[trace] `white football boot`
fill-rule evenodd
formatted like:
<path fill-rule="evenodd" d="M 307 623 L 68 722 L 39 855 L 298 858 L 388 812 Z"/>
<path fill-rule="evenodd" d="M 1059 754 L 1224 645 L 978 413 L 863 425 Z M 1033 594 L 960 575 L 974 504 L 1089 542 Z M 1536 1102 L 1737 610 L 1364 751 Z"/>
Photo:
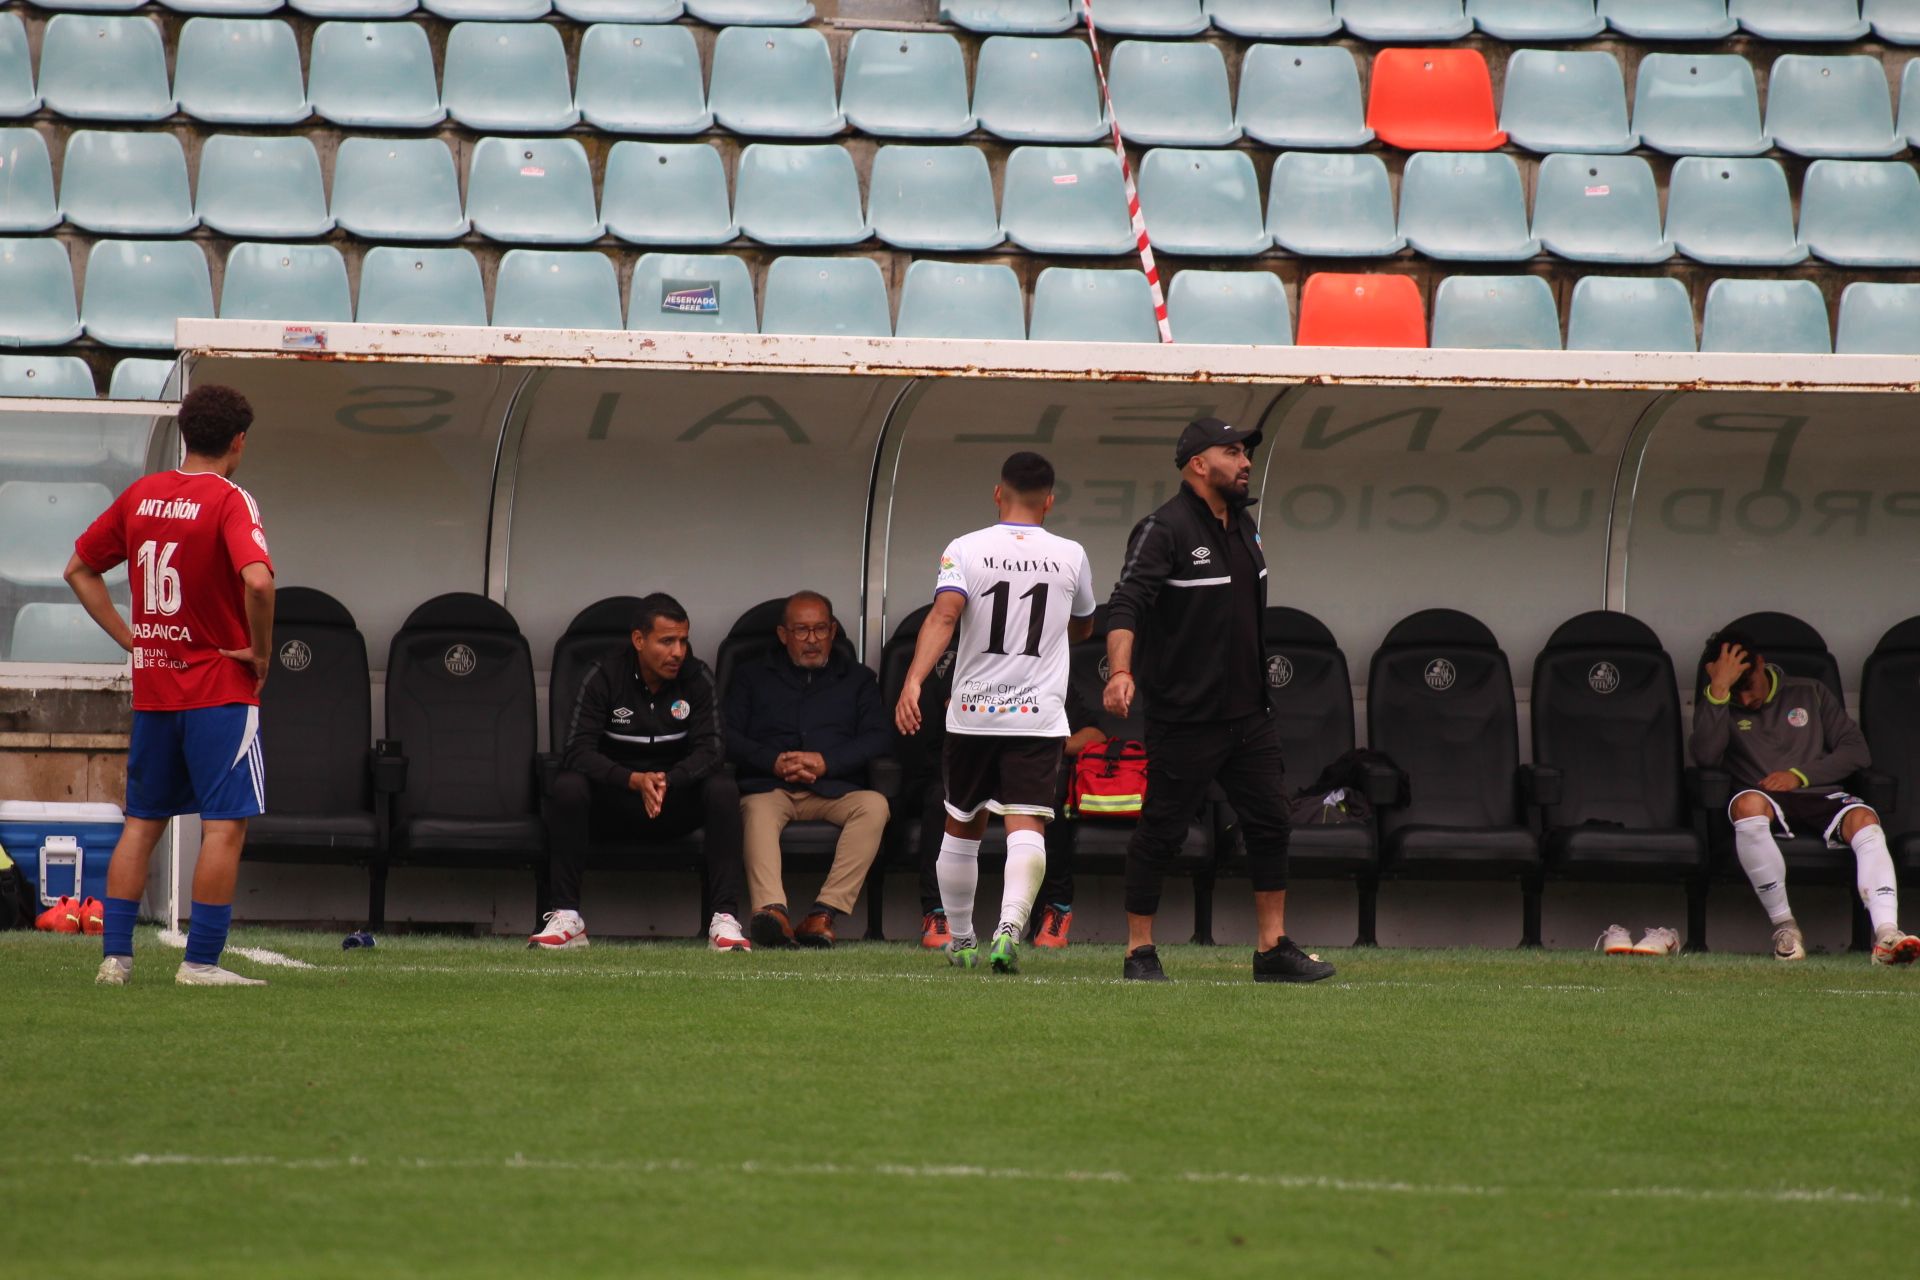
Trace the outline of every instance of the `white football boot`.
<path fill-rule="evenodd" d="M 1642 956 L 1669 956 L 1677 954 L 1681 948 L 1679 936 L 1674 929 L 1662 927 L 1654 927 L 1645 931 L 1639 943 L 1631 948 L 1631 954 Z"/>
<path fill-rule="evenodd" d="M 103 959 L 96 975 L 96 985 L 128 985 L 132 970 L 132 957 L 108 956 Z"/>
<path fill-rule="evenodd" d="M 267 985 L 265 980 L 250 978 L 224 969 L 218 966 L 183 962 L 176 973 L 176 983 L 180 985 L 229 986 L 252 986 Z"/>
<path fill-rule="evenodd" d="M 1632 936 L 1628 930 L 1617 924 L 1612 924 L 1607 927 L 1596 941 L 1595 949 L 1609 955 L 1620 955 L 1633 953 Z"/>
<path fill-rule="evenodd" d="M 731 951 L 746 952 L 751 950 L 751 943 L 736 917 L 730 913 L 718 912 L 711 917 L 708 929 L 710 948 L 716 951 Z"/>
<path fill-rule="evenodd" d="M 541 930 L 529 938 L 528 949 L 555 951 L 589 947 L 589 941 L 583 919 L 577 911 L 563 909 L 547 913 Z"/>
<path fill-rule="evenodd" d="M 1778 961 L 1798 961 L 1806 958 L 1806 952 L 1802 933 L 1796 923 L 1790 921 L 1777 927 L 1772 934 L 1772 954 Z"/>

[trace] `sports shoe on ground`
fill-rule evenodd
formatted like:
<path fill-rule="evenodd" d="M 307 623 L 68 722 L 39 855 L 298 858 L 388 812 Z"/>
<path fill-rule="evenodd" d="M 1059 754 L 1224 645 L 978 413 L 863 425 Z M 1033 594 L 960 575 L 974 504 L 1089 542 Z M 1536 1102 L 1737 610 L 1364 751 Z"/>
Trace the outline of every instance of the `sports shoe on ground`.
<path fill-rule="evenodd" d="M 921 945 L 927 949 L 936 949 L 945 948 L 952 940 L 944 910 L 937 910 L 923 914 L 923 927 Z"/>
<path fill-rule="evenodd" d="M 1669 956 L 1678 954 L 1681 948 L 1679 936 L 1674 929 L 1663 927 L 1654 927 L 1646 930 L 1638 943 L 1631 948 L 1631 954 L 1639 956 Z"/>
<path fill-rule="evenodd" d="M 264 980 L 246 977 L 224 969 L 218 966 L 183 962 L 176 973 L 176 983 L 180 985 L 229 986 L 245 986 L 268 985 Z"/>
<path fill-rule="evenodd" d="M 956 967 L 972 969 L 977 967 L 979 960 L 979 951 L 977 940 L 972 937 L 961 938 L 955 937 L 947 943 L 946 952 L 949 963 Z"/>
<path fill-rule="evenodd" d="M 1334 966 L 1300 950 L 1290 938 L 1283 933 L 1270 950 L 1256 952 L 1253 957 L 1253 974 L 1255 982 L 1280 982 L 1301 983 L 1314 982 L 1335 976 L 1336 970 Z"/>
<path fill-rule="evenodd" d="M 96 975 L 96 985 L 127 985 L 130 980 L 132 965 L 131 957 L 110 956 L 104 957 Z"/>
<path fill-rule="evenodd" d="M 770 904 L 757 909 L 749 923 L 749 930 L 753 943 L 767 949 L 789 949 L 796 945 L 794 930 L 785 905 Z"/>
<path fill-rule="evenodd" d="M 1890 927 L 1878 933 L 1872 949 L 1872 959 L 1874 963 L 1885 965 L 1905 965 L 1920 960 L 1920 938 L 1904 933 L 1896 927 Z"/>
<path fill-rule="evenodd" d="M 1151 944 L 1136 949 L 1126 955 L 1123 966 L 1123 979 L 1128 981 L 1167 982 L 1172 981 L 1164 972 L 1159 961 L 1156 948 Z"/>
<path fill-rule="evenodd" d="M 589 947 L 589 943 L 583 919 L 576 910 L 563 909 L 547 913 L 542 929 L 529 938 L 528 948 L 552 951 Z"/>
<path fill-rule="evenodd" d="M 989 956 L 993 972 L 1003 974 L 1015 974 L 1019 972 L 1019 942 L 1016 932 L 1009 927 L 1003 927 L 994 937 L 990 945 Z"/>
<path fill-rule="evenodd" d="M 1044 909 L 1032 943 L 1038 948 L 1062 949 L 1068 946 L 1068 938 L 1072 917 L 1072 909 L 1049 904 Z"/>
<path fill-rule="evenodd" d="M 104 931 L 104 904 L 99 900 L 90 896 L 81 900 L 79 907 L 83 934 L 99 937 Z"/>
<path fill-rule="evenodd" d="M 795 942 L 802 947 L 826 949 L 833 947 L 836 940 L 832 927 L 832 917 L 827 911 L 816 911 L 808 914 L 794 933 Z"/>
<path fill-rule="evenodd" d="M 716 951 L 749 952 L 753 946 L 742 930 L 737 918 L 730 913 L 718 912 L 712 915 L 708 929 L 710 948 Z"/>
<path fill-rule="evenodd" d="M 1796 923 L 1789 922 L 1776 927 L 1772 936 L 1772 954 L 1778 961 L 1798 961 L 1807 957 L 1802 934 Z"/>
<path fill-rule="evenodd" d="M 1633 948 L 1632 935 L 1628 930 L 1617 924 L 1610 924 L 1596 941 L 1595 949 L 1609 955 L 1631 954 Z"/>
<path fill-rule="evenodd" d="M 63 894 L 53 906 L 47 908 L 36 917 L 35 926 L 36 930 L 67 934 L 78 934 L 82 932 L 82 924 L 79 901 Z"/>

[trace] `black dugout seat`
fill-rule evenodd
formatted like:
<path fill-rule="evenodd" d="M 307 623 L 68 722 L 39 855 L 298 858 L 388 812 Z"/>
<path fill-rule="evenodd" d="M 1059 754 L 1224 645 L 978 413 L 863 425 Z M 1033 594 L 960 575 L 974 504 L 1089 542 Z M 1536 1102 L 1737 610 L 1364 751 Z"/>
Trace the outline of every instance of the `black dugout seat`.
<path fill-rule="evenodd" d="M 941 758 L 955 652 L 951 642 L 921 686 L 920 708 L 922 725 L 918 733 L 910 736 L 894 731 L 892 753 L 899 766 L 898 800 L 893 806 L 886 845 L 875 865 L 876 871 L 900 867 L 918 874 L 924 825 L 933 814 L 941 783 Z M 891 723 L 921 628 L 932 607 L 930 603 L 915 610 L 902 619 L 882 648 L 879 675 L 883 703 Z M 875 880 L 869 898 L 868 938 L 882 938 L 880 882 Z M 1004 857 L 1004 845 L 995 841 L 994 855 Z M 990 827 L 988 840 L 993 842 L 995 833 Z"/>
<path fill-rule="evenodd" d="M 1920 875 L 1920 801 L 1914 790 L 1920 783 L 1920 616 L 1899 623 L 1883 635 L 1863 668 L 1860 703 L 1861 723 L 1873 753 L 1875 770 L 1897 781 L 1890 805 L 1880 815 L 1899 869 L 1907 876 Z"/>
<path fill-rule="evenodd" d="M 1820 633 L 1807 622 L 1786 613 L 1763 611 L 1746 615 L 1727 625 L 1726 630 L 1743 632 L 1750 636 L 1768 663 L 1788 675 L 1819 680 L 1838 698 L 1844 697 L 1838 664 Z"/>
<path fill-rule="evenodd" d="M 713 664 L 717 686 L 723 698 L 733 671 L 741 664 L 760 661 L 779 644 L 774 630 L 783 622 L 787 597 L 781 597 L 756 604 L 740 615 L 716 648 Z M 835 652 L 857 665 L 859 661 L 857 651 L 836 615 L 833 620 L 839 628 L 834 645 Z"/>

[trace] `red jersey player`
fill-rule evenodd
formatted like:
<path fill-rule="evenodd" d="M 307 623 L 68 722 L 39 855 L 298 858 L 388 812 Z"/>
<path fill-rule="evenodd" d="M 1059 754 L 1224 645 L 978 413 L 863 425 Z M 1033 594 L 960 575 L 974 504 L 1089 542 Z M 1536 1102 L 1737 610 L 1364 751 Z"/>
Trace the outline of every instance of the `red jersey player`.
<path fill-rule="evenodd" d="M 186 451 L 182 466 L 137 480 L 80 536 L 64 576 L 89 615 L 132 655 L 133 727 L 127 766 L 126 823 L 109 867 L 100 984 L 125 985 L 132 972 L 132 931 L 152 852 L 171 817 L 197 812 L 203 820 L 202 843 L 192 885 L 192 912 L 185 960 L 175 979 L 183 985 L 263 985 L 219 967 L 248 819 L 264 811 L 264 771 L 258 734 L 259 698 L 271 656 L 274 575 L 256 503 L 229 478 L 241 460 L 253 414 L 246 400 L 229 387 L 194 388 L 183 400 L 177 421 Z M 131 625 L 113 608 L 102 574 L 131 561 Z"/>

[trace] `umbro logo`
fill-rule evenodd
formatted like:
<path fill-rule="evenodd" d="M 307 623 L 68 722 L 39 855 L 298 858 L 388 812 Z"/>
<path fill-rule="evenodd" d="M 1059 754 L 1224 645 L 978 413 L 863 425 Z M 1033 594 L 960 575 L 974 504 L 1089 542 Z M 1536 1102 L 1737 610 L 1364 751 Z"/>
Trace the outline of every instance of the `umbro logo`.
<path fill-rule="evenodd" d="M 627 724 L 631 722 L 633 714 L 632 709 L 625 707 L 615 708 L 612 714 L 614 721 L 620 724 Z"/>
<path fill-rule="evenodd" d="M 1203 546 L 1195 549 L 1191 552 L 1193 564 L 1197 566 L 1211 564 L 1212 550 L 1207 547 Z"/>

